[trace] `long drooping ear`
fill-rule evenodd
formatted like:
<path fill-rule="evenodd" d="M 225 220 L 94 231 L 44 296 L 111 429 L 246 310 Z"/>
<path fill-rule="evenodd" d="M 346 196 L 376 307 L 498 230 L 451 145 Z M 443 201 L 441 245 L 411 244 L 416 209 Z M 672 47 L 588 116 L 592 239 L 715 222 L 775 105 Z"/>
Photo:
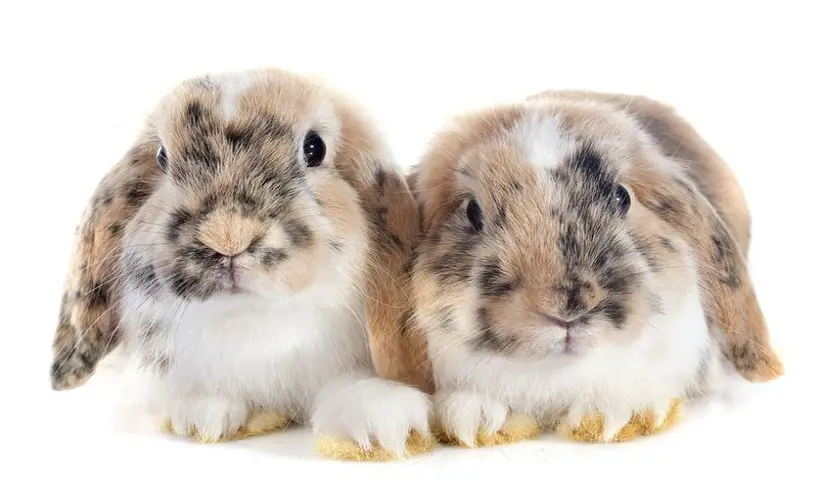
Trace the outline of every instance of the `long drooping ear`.
<path fill-rule="evenodd" d="M 144 201 L 154 190 L 158 179 L 159 171 L 156 161 L 157 144 L 148 136 L 142 136 L 118 163 L 111 168 L 98 185 L 82 216 L 76 232 L 74 248 L 61 302 L 59 320 L 52 343 L 51 385 L 54 390 L 72 389 L 85 383 L 95 370 L 97 365 L 120 341 L 118 330 L 120 318 L 115 306 L 121 298 L 117 269 L 121 249 L 122 231 Z"/>
<path fill-rule="evenodd" d="M 431 394 L 434 386 L 428 358 L 426 338 L 417 325 L 415 320 L 411 276 L 416 249 L 421 238 L 419 209 L 407 181 L 391 158 L 366 110 L 351 99 L 336 93 L 345 103 L 336 104 L 335 109 L 342 123 L 341 143 L 335 159 L 335 168 L 356 193 L 361 207 L 368 221 L 370 249 L 363 280 L 365 322 L 371 357 L 376 372 L 380 377 L 411 385 Z"/>
<path fill-rule="evenodd" d="M 699 249 L 700 268 L 699 272 L 700 284 L 711 326 L 720 329 L 726 341 L 726 354 L 740 374 L 750 381 L 761 382 L 775 379 L 783 375 L 783 366 L 772 347 L 766 321 L 758 302 L 752 281 L 748 271 L 745 255 L 737 241 L 732 237 L 726 225 L 704 197 L 700 196 L 696 201 L 703 209 L 700 214 L 702 223 L 706 226 L 709 236 L 700 236 Z"/>
<path fill-rule="evenodd" d="M 725 341 L 725 354 L 743 377 L 752 382 L 763 382 L 778 378 L 783 374 L 783 367 L 772 347 L 765 318 L 760 308 L 748 270 L 744 252 L 708 199 L 701 193 L 694 183 L 680 179 L 674 182 L 652 181 L 651 177 L 638 178 L 641 202 L 666 222 L 680 231 L 696 254 L 701 299 L 705 309 L 710 326 L 722 335 Z"/>
<path fill-rule="evenodd" d="M 669 106 L 646 97 L 617 94 L 597 94 L 598 99 L 614 105 L 629 114 L 654 140 L 666 158 L 678 162 L 686 180 L 677 181 L 668 193 L 691 202 L 691 216 L 682 224 L 690 226 L 686 232 L 698 258 L 700 284 L 704 303 L 712 326 L 724 336 L 727 355 L 738 371 L 747 379 L 755 382 L 771 380 L 783 375 L 783 366 L 770 345 L 767 323 L 758 302 L 746 263 L 750 242 L 751 220 L 746 200 L 737 178 L 721 157 L 695 129 L 692 125 Z M 675 199 L 665 201 L 659 188 L 656 211 L 668 216 L 674 211 L 669 207 Z"/>
<path fill-rule="evenodd" d="M 416 248 L 420 239 L 420 220 L 418 207 L 405 178 L 391 164 L 375 161 L 369 167 L 373 170 L 359 176 L 361 203 L 370 221 L 371 245 L 370 260 L 365 281 L 365 313 L 372 360 L 379 376 L 413 385 L 428 393 L 432 393 L 433 385 L 427 354 L 426 339 L 415 323 L 411 283 L 412 266 Z"/>

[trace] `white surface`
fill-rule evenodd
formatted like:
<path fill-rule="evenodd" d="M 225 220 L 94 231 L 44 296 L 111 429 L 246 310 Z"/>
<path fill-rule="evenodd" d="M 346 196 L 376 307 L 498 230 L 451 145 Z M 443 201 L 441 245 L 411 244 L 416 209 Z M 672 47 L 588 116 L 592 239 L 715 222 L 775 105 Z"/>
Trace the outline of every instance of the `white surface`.
<path fill-rule="evenodd" d="M 52 486 L 269 486 L 318 481 L 328 485 L 385 486 L 420 484 L 580 486 L 624 482 L 644 486 L 785 481 L 790 487 L 816 483 L 787 481 L 802 474 L 812 480 L 818 430 L 816 397 L 818 364 L 817 263 L 818 158 L 817 33 L 810 2 L 774 2 L 769 8 L 686 2 L 674 8 L 668 3 L 501 2 L 481 8 L 462 3 L 412 2 L 400 9 L 391 3 L 217 2 L 132 2 L 4 2 L 0 10 L 3 168 L 2 173 L 2 334 L 0 416 L 5 423 L 0 486 L 29 486 L 42 480 Z M 308 432 L 297 431 L 226 445 L 196 446 L 143 429 L 137 417 L 113 403 L 111 378 L 102 375 L 78 391 L 54 393 L 48 387 L 50 348 L 73 229 L 87 198 L 108 167 L 121 156 L 159 95 L 182 78 L 202 72 L 272 65 L 324 75 L 372 108 L 402 165 L 411 164 L 445 117 L 465 108 L 523 96 L 548 88 L 588 88 L 643 93 L 676 105 L 735 168 L 749 198 L 754 220 L 751 266 L 756 288 L 788 371 L 778 382 L 746 388 L 748 394 L 731 403 L 716 402 L 688 416 L 685 423 L 662 437 L 616 446 L 583 446 L 548 438 L 504 448 L 471 451 L 448 449 L 403 463 L 370 465 L 339 463 L 316 459 Z"/>

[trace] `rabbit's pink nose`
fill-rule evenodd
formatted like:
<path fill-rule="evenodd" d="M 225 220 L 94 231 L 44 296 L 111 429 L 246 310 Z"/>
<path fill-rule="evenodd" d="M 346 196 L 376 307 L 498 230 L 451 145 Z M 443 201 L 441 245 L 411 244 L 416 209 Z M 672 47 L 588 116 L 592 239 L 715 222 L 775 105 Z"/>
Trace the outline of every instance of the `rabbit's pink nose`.
<path fill-rule="evenodd" d="M 212 213 L 206 221 L 201 224 L 197 237 L 205 245 L 221 255 L 228 257 L 235 256 L 245 252 L 254 240 L 264 232 L 264 225 L 259 221 L 246 218 L 237 214 L 223 210 L 219 210 Z"/>

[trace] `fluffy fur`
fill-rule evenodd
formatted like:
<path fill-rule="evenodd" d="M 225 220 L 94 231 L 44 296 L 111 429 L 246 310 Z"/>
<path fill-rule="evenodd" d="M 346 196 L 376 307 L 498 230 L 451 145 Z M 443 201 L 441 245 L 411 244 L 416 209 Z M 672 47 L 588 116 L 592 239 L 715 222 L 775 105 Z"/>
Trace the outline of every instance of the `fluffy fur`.
<path fill-rule="evenodd" d="M 688 124 L 667 107 L 646 98 L 581 92 L 546 92 L 517 103 L 464 114 L 434 138 L 431 148 L 409 178 L 423 212 L 424 235 L 415 264 L 414 286 L 419 326 L 425 332 L 436 385 L 435 409 L 444 431 L 459 444 L 476 445 L 489 434 L 498 434 L 512 415 L 528 414 L 543 428 L 560 424 L 559 430 L 572 438 L 607 442 L 660 431 L 679 417 L 681 399 L 709 391 L 729 365 L 750 381 L 766 381 L 782 375 L 782 366 L 770 346 L 767 330 L 746 269 L 750 221 L 744 198 L 730 170 Z"/>
<path fill-rule="evenodd" d="M 411 193 L 361 109 L 338 94 L 305 78 L 275 69 L 201 77 L 183 82 L 158 104 L 137 143 L 102 181 L 83 219 L 54 344 L 53 387 L 59 389 L 81 385 L 111 346 L 121 345 L 137 362 L 148 406 L 172 432 L 210 443 L 282 427 L 285 420 L 312 424 L 317 434 L 348 438 L 365 451 L 375 444 L 400 457 L 411 429 L 427 436 L 429 375 L 412 361 L 422 344 L 410 325 L 409 259 L 418 239 L 418 212 Z M 320 163 L 309 165 L 304 146 L 311 137 L 324 141 Z M 269 417 L 259 422 L 258 411 Z"/>

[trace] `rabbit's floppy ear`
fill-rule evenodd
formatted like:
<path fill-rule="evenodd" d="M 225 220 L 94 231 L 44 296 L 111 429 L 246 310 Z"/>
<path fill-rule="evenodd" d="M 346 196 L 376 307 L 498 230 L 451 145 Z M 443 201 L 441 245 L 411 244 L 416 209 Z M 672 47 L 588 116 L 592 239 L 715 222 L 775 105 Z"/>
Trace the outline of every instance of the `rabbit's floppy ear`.
<path fill-rule="evenodd" d="M 749 381 L 760 382 L 776 379 L 783 374 L 783 367 L 770 342 L 767 323 L 759 305 L 744 255 L 738 243 L 731 235 L 725 223 L 702 195 L 697 195 L 696 203 L 700 208 L 700 218 L 708 237 L 703 235 L 698 239 L 699 277 L 702 294 L 711 326 L 717 328 L 723 333 L 726 343 L 726 353 L 737 370 Z"/>
<path fill-rule="evenodd" d="M 642 181 L 640 190 L 644 195 L 642 203 L 669 224 L 678 229 L 696 254 L 698 275 L 701 298 L 710 327 L 721 333 L 725 341 L 725 354 L 741 375 L 749 381 L 760 382 L 776 379 L 783 374 L 783 367 L 771 345 L 766 321 L 760 308 L 748 270 L 744 252 L 718 213 L 708 200 L 693 183 L 679 179 L 675 183 Z"/>
<path fill-rule="evenodd" d="M 651 135 L 665 156 L 680 162 L 686 176 L 670 185 L 666 181 L 649 190 L 652 209 L 669 223 L 679 228 L 697 254 L 699 279 L 703 303 L 712 329 L 723 333 L 725 353 L 739 372 L 749 381 L 768 381 L 783 375 L 783 366 L 771 346 L 766 322 L 759 305 L 746 263 L 750 239 L 750 219 L 748 206 L 739 183 L 731 170 L 719 155 L 690 124 L 671 107 L 646 97 L 612 94 L 596 94 L 599 98 L 622 109 L 633 117 L 639 125 Z"/>
<path fill-rule="evenodd" d="M 73 252 L 61 302 L 58 323 L 52 343 L 51 385 L 54 390 L 72 389 L 83 384 L 93 373 L 97 365 L 120 341 L 118 330 L 120 318 L 116 306 L 120 299 L 120 285 L 118 269 L 123 230 L 145 200 L 155 189 L 160 171 L 156 161 L 158 143 L 146 135 L 139 138 L 122 159 L 107 172 L 98 185 L 82 216 L 76 232 Z"/>
<path fill-rule="evenodd" d="M 335 107 L 344 122 L 341 139 L 347 143 L 341 145 L 335 158 L 335 168 L 356 193 L 367 224 L 369 246 L 366 265 L 361 278 L 361 290 L 364 296 L 364 319 L 371 359 L 378 376 L 414 386 L 428 393 L 432 393 L 433 385 L 432 372 L 429 365 L 426 338 L 416 323 L 411 279 L 416 250 L 421 238 L 421 220 L 418 206 L 407 180 L 393 161 L 390 151 L 382 143 L 374 122 L 358 104 L 348 99 L 347 108 L 340 105 Z"/>
<path fill-rule="evenodd" d="M 365 302 L 365 319 L 372 361 L 379 377 L 407 383 L 431 394 L 433 386 L 427 353 L 426 339 L 415 323 L 411 276 L 415 251 L 421 236 L 419 209 L 406 179 L 393 165 L 377 160 L 357 166 L 356 173 L 347 176 L 356 189 L 364 212 L 369 221 L 370 245 L 369 262 L 364 280 Z"/>

